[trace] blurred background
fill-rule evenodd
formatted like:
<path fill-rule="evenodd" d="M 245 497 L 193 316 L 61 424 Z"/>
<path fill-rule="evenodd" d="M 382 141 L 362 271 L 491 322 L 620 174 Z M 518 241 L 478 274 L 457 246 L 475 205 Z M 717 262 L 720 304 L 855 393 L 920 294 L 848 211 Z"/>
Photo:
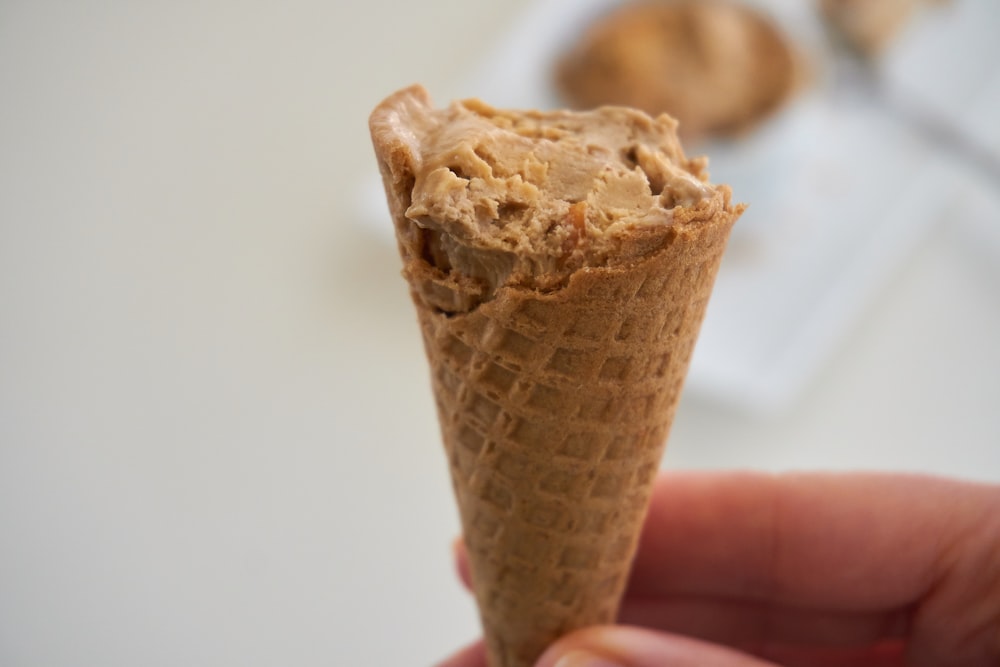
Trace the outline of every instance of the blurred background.
<path fill-rule="evenodd" d="M 0 665 L 428 665 L 478 633 L 474 608 L 453 577 L 449 546 L 458 531 L 419 335 L 379 194 L 366 122 L 371 107 L 398 87 L 421 81 L 439 102 L 476 94 L 499 106 L 561 104 L 551 80 L 552 60 L 614 3 L 548 0 L 369 2 L 65 2 L 7 0 L 0 13 Z M 871 53 L 880 74 L 873 78 L 856 55 L 832 47 L 816 6 L 775 0 L 757 3 L 804 62 L 803 78 L 767 117 L 733 136 L 692 136 L 691 152 L 709 154 L 716 179 L 729 181 L 750 210 L 731 247 L 663 465 L 669 468 L 840 469 L 905 470 L 1000 482 L 1000 194 L 989 156 L 1000 151 L 1000 47 L 989 38 L 1000 25 L 1000 8 L 991 0 L 964 0 L 913 9 Z"/>

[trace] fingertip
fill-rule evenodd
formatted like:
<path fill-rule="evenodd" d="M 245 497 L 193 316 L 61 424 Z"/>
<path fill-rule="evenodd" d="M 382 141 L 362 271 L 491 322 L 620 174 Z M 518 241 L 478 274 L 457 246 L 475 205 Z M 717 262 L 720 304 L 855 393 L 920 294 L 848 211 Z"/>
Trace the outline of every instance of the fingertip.
<path fill-rule="evenodd" d="M 462 649 L 442 662 L 438 663 L 435 667 L 488 667 L 484 643 L 480 640 Z"/>
<path fill-rule="evenodd" d="M 468 555 L 462 537 L 458 536 L 452 543 L 451 547 L 456 573 L 463 586 L 471 591 L 472 590 L 471 575 L 469 568 Z"/>
<path fill-rule="evenodd" d="M 576 651 L 565 654 L 555 663 L 555 667 L 624 667 L 618 662 L 613 662 L 602 656 L 586 651 Z"/>
<path fill-rule="evenodd" d="M 546 650 L 536 663 L 535 667 L 627 667 L 625 663 L 613 652 L 607 652 L 608 637 L 612 637 L 620 629 L 615 626 L 597 626 L 576 631 L 562 637 Z"/>
<path fill-rule="evenodd" d="M 709 665 L 720 667 L 774 667 L 772 663 L 763 662 L 751 656 L 723 647 L 684 637 L 629 626 L 596 626 L 572 633 L 560 639 L 542 655 L 535 667 L 661 667 L 666 664 L 675 667 L 702 667 Z"/>

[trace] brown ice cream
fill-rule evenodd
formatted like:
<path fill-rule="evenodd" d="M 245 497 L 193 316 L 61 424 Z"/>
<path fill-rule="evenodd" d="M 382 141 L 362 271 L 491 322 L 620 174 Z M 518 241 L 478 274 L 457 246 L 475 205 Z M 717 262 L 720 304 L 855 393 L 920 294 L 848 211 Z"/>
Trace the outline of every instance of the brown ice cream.
<path fill-rule="evenodd" d="M 591 108 L 607 104 L 635 106 L 651 114 L 668 113 L 680 120 L 680 131 L 686 138 L 744 133 L 783 105 L 802 76 L 801 64 L 783 34 L 765 17 L 746 6 L 721 0 L 667 0 L 627 4 L 596 21 L 557 64 L 556 84 L 567 101 L 577 108 Z"/>
<path fill-rule="evenodd" d="M 686 159 L 674 133 L 675 121 L 663 115 L 656 120 L 624 108 L 604 108 L 588 115 L 563 111 L 546 113 L 501 111 L 474 100 L 455 103 L 443 110 L 421 108 L 416 98 L 406 98 L 402 112 L 392 118 L 390 131 L 413 142 L 408 147 L 415 159 L 411 199 L 405 217 L 419 228 L 424 252 L 435 266 L 477 285 L 485 297 L 501 285 L 518 285 L 546 290 L 563 284 L 568 276 L 583 266 L 617 265 L 649 252 L 648 241 L 662 236 L 676 206 L 692 206 L 717 192 L 704 182 L 703 161 Z M 445 310 L 464 310 L 442 303 Z"/>
<path fill-rule="evenodd" d="M 530 667 L 552 640 L 577 628 L 615 621 L 659 462 L 712 284 L 731 228 L 743 207 L 731 205 L 729 188 L 707 184 L 703 161 L 687 159 L 676 139 L 674 120 L 617 107 L 586 113 L 497 110 L 474 100 L 435 110 L 423 88 L 413 87 L 391 95 L 372 112 L 370 126 L 407 278 L 423 334 L 443 438 L 469 556 L 470 571 L 492 667 Z"/>

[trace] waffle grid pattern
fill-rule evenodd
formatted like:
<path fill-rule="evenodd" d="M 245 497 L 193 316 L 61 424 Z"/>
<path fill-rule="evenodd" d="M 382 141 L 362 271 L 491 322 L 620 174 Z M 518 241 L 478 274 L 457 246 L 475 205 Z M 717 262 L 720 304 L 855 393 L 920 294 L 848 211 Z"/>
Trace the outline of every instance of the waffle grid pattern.
<path fill-rule="evenodd" d="M 504 627 L 504 637 L 486 635 L 492 654 L 500 659 L 499 667 L 529 666 L 554 638 L 574 628 L 614 620 L 668 431 L 721 251 L 718 247 L 707 256 L 660 267 L 610 273 L 574 295 L 551 298 L 523 292 L 506 291 L 468 314 L 448 317 L 431 308 L 418 308 L 431 365 L 438 409 L 485 628 Z"/>

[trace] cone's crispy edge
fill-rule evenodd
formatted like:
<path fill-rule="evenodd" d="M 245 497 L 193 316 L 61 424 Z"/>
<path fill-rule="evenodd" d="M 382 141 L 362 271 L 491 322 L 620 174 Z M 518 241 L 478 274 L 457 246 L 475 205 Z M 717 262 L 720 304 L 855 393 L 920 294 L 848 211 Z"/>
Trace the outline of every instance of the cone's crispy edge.
<path fill-rule="evenodd" d="M 674 209 L 672 221 L 648 233 L 649 254 L 622 266 L 581 268 L 556 290 L 503 286 L 486 295 L 479 284 L 434 266 L 420 227 L 406 218 L 417 167 L 411 138 L 400 132 L 398 112 L 408 105 L 431 106 L 426 91 L 416 86 L 391 95 L 372 115 L 371 128 L 404 266 L 423 334 L 436 401 L 491 665 L 498 667 L 529 667 L 553 640 L 574 629 L 615 620 L 655 476 L 706 305 L 730 229 L 743 208 L 731 205 L 729 189 L 722 187 L 693 207 Z"/>

